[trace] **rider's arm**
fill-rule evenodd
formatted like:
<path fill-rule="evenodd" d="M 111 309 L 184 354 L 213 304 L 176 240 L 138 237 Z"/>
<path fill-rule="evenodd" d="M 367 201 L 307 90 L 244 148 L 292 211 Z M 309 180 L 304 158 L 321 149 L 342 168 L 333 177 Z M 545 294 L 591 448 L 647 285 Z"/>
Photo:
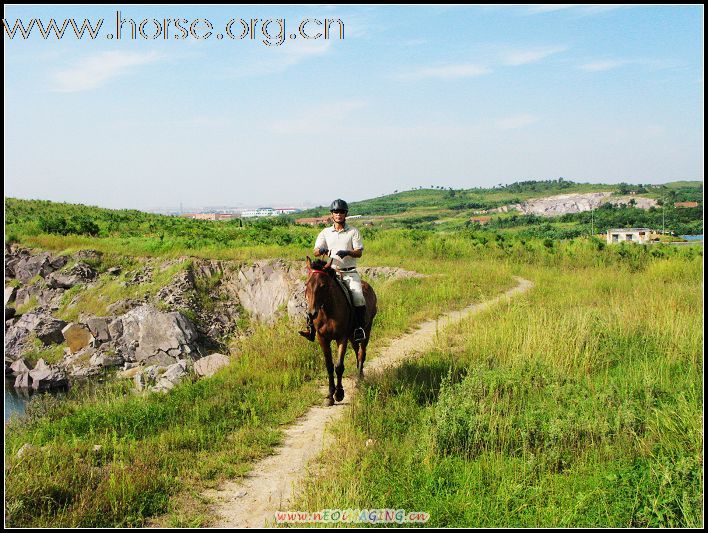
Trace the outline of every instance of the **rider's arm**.
<path fill-rule="evenodd" d="M 318 256 L 326 255 L 328 252 L 326 240 L 324 236 L 324 232 L 321 232 L 318 236 L 314 248 L 314 253 L 315 257 L 320 257 Z"/>
<path fill-rule="evenodd" d="M 362 249 L 354 250 L 349 251 L 349 256 L 353 257 L 354 258 L 359 258 L 361 257 L 363 252 L 363 247 Z"/>

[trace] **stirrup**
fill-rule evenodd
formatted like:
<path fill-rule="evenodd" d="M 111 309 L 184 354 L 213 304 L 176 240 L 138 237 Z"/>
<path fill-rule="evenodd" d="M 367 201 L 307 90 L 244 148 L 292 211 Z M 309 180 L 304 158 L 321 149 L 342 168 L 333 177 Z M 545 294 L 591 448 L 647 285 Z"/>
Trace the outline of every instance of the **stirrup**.
<path fill-rule="evenodd" d="M 313 327 L 305 331 L 299 331 L 298 333 L 309 341 L 314 342 L 316 334 L 314 327 Z"/>
<path fill-rule="evenodd" d="M 354 330 L 353 335 L 353 340 L 357 342 L 358 342 L 362 341 L 366 339 L 366 334 L 363 328 L 359 327 Z"/>

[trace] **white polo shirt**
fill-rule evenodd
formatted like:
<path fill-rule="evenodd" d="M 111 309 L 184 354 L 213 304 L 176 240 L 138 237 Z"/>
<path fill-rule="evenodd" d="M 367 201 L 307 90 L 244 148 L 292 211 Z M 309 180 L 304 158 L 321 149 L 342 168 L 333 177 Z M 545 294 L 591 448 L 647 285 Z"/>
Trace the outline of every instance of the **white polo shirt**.
<path fill-rule="evenodd" d="M 323 229 L 319 234 L 316 240 L 315 249 L 325 248 L 330 251 L 330 254 L 333 259 L 332 266 L 336 269 L 347 269 L 356 267 L 356 259 L 348 255 L 342 259 L 337 256 L 336 252 L 343 250 L 353 251 L 354 250 L 363 250 L 363 245 L 359 231 L 345 223 L 344 227 L 341 231 L 337 231 L 333 226 Z"/>

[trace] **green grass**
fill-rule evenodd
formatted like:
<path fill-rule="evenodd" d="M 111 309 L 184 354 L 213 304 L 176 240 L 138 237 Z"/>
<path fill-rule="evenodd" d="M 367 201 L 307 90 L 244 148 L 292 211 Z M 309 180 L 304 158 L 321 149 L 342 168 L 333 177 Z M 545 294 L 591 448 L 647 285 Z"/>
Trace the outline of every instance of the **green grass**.
<path fill-rule="evenodd" d="M 336 429 L 336 444 L 323 457 L 322 469 L 330 474 L 306 482 L 303 496 L 290 507 L 312 511 L 330 508 L 391 508 L 430 512 L 429 526 L 458 527 L 698 527 L 702 526 L 702 404 L 701 262 L 699 258 L 655 259 L 633 273 L 618 265 L 562 269 L 544 266 L 526 267 L 518 271 L 537 282 L 531 293 L 451 328 L 439 338 L 436 349 L 388 374 L 369 381 L 355 401 L 346 423 Z"/>
<path fill-rule="evenodd" d="M 66 291 L 63 296 L 57 313 L 57 317 L 69 322 L 77 320 L 80 314 L 99 316 L 105 316 L 109 314 L 107 309 L 111 304 L 123 300 L 131 299 L 140 300 L 147 296 L 152 296 L 171 281 L 176 274 L 188 268 L 191 263 L 187 259 L 163 269 L 153 263 L 153 271 L 149 280 L 141 283 L 126 283 L 136 271 L 127 271 L 116 277 L 104 273 L 93 286 L 77 285 Z"/>
<path fill-rule="evenodd" d="M 154 519 L 163 524 L 205 524 L 205 504 L 196 496 L 204 489 L 247 472 L 252 462 L 268 454 L 281 439 L 280 428 L 304 413 L 314 403 L 320 403 L 319 387 L 327 382 L 321 351 L 298 336 L 295 330 L 303 324 L 289 324 L 281 320 L 275 327 L 256 327 L 252 336 L 231 342 L 234 363 L 211 379 L 184 383 L 166 395 L 133 395 L 117 384 L 68 400 L 33 409 L 42 414 L 9 426 L 6 441 L 6 519 L 8 524 L 28 526 L 141 526 Z M 495 294 L 512 284 L 507 267 L 462 259 L 430 260 L 430 251 L 411 259 L 390 255 L 382 261 L 432 275 L 424 279 L 391 280 L 374 284 L 380 300 L 380 312 L 376 319 L 370 357 L 375 357 L 378 348 L 419 321 Z M 17 460 L 15 452 L 27 441 L 38 447 L 31 456 Z M 351 351 L 346 362 L 349 374 L 356 369 Z M 102 447 L 98 453 L 92 450 L 96 444 Z"/>

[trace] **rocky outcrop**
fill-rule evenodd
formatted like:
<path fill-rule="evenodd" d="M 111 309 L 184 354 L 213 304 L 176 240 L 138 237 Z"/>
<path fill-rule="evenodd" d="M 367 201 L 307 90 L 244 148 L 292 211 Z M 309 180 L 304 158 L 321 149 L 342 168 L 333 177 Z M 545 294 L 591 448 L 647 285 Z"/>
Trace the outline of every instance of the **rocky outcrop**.
<path fill-rule="evenodd" d="M 18 261 L 12 263 L 12 270 L 16 278 L 23 283 L 26 283 L 37 275 L 44 277 L 53 272 L 63 267 L 67 262 L 67 258 L 62 256 L 55 257 L 47 252 L 43 252 L 36 255 L 32 255 L 20 257 Z"/>
<path fill-rule="evenodd" d="M 45 346 L 63 342 L 64 338 L 62 331 L 67 324 L 66 322 L 52 317 L 42 317 L 39 321 L 34 330 L 36 337 L 42 341 Z"/>
<path fill-rule="evenodd" d="M 4 302 L 4 306 L 7 307 L 8 303 L 9 303 L 15 300 L 15 296 L 17 288 L 13 286 L 9 286 L 11 287 L 5 287 Z"/>
<path fill-rule="evenodd" d="M 255 321 L 270 323 L 277 317 L 279 310 L 285 309 L 290 316 L 300 315 L 306 306 L 303 291 L 305 274 L 304 265 L 293 265 L 281 260 L 270 261 L 263 260 L 244 267 L 222 281 L 229 295 L 238 301 Z"/>
<path fill-rule="evenodd" d="M 28 373 L 31 380 L 31 388 L 37 391 L 41 391 L 68 386 L 68 379 L 66 373 L 61 369 L 56 366 L 47 365 L 44 360 L 40 359 L 33 370 Z"/>
<path fill-rule="evenodd" d="M 121 317 L 123 333 L 120 342 L 124 347 L 126 360 L 138 362 L 146 365 L 155 364 L 172 364 L 180 359 L 197 353 L 197 346 L 198 332 L 190 320 L 180 313 L 176 312 L 163 313 L 150 305 L 144 305 L 130 311 Z"/>
<path fill-rule="evenodd" d="M 426 277 L 426 275 L 413 271 L 411 271 L 396 267 L 362 267 L 364 268 L 357 268 L 361 275 L 367 278 L 374 280 L 400 279 L 413 278 L 421 278 Z"/>
<path fill-rule="evenodd" d="M 67 289 L 82 283 L 88 283 L 96 279 L 98 273 L 91 267 L 84 263 L 78 263 L 64 272 L 53 272 L 47 276 L 47 283 L 49 287 Z"/>
<path fill-rule="evenodd" d="M 41 311 L 26 313 L 19 317 L 11 326 L 7 328 L 5 336 L 5 354 L 15 361 L 28 347 L 27 345 L 33 335 L 41 340 L 45 345 L 55 342 L 61 342 L 59 339 L 61 335 L 62 321 L 56 319 Z"/>
<path fill-rule="evenodd" d="M 642 209 L 648 209 L 658 205 L 655 199 L 633 196 L 616 196 L 609 192 L 599 192 L 595 193 L 585 193 L 558 195 L 549 197 L 532 199 L 522 203 L 503 207 L 513 208 L 523 213 L 549 217 L 558 216 L 566 214 L 583 212 L 598 208 L 607 203 L 614 205 L 630 205 L 633 201 L 635 206 Z M 491 211 L 502 211 L 500 208 Z"/>

